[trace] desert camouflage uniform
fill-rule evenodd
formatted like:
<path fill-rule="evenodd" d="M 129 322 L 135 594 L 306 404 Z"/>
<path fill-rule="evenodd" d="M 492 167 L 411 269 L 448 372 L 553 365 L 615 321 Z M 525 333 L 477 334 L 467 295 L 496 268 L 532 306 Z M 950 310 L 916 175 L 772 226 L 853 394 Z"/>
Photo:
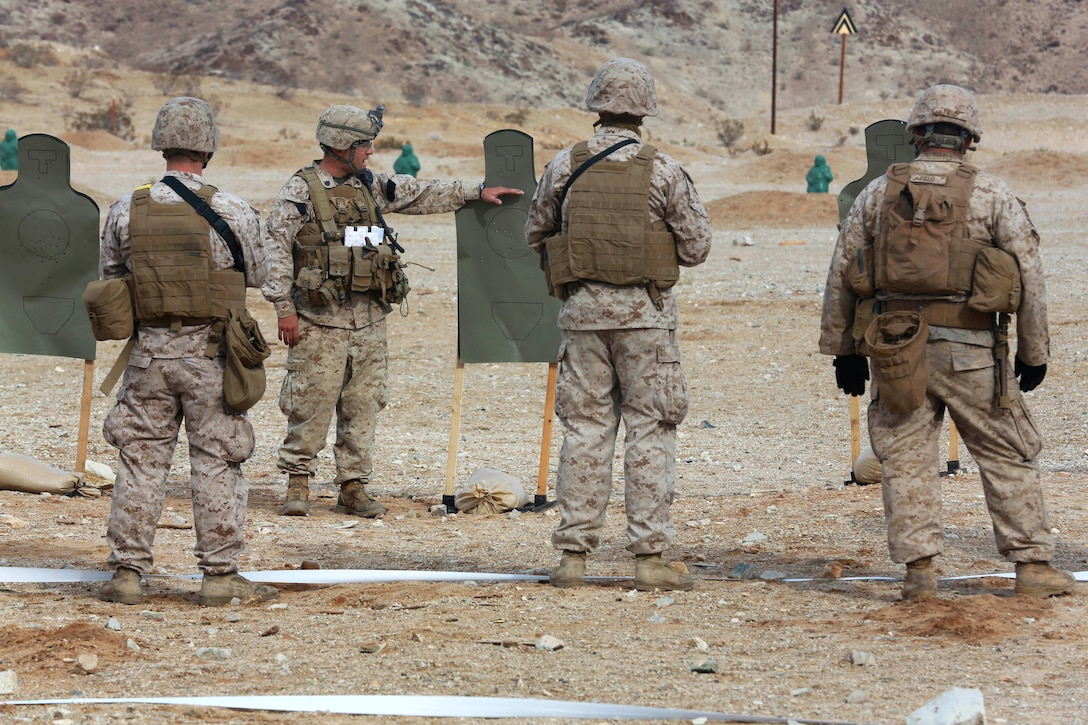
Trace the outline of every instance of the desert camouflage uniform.
<path fill-rule="evenodd" d="M 999 552 L 1012 562 L 1051 561 L 1054 547 L 1036 460 L 1043 443 L 1014 379 L 1011 364 L 1006 366 L 1010 410 L 996 408 L 993 332 L 931 326 L 927 348 L 928 386 L 926 403 L 910 414 L 893 414 L 880 405 L 878 385 L 873 384 L 867 422 L 874 451 L 882 462 L 884 507 L 888 525 L 888 540 L 892 562 L 906 563 L 941 553 L 943 541 L 939 471 L 939 436 L 946 407 L 979 468 Z M 1022 301 L 1016 315 L 1018 357 L 1029 366 L 1046 365 L 1050 357 L 1044 277 L 1039 252 L 1039 236 L 1023 205 L 998 177 L 980 171 L 975 178 L 968 210 L 968 237 L 992 242 L 1017 258 L 1021 273 Z M 856 354 L 852 331 L 856 296 L 844 279 L 848 263 L 864 244 L 876 238 L 888 180 L 883 176 L 870 183 L 856 199 L 842 229 L 828 275 L 821 326 L 820 351 L 826 355 Z M 947 175 L 960 163 L 943 154 L 923 151 L 915 163 L 920 173 Z"/>
<path fill-rule="evenodd" d="M 287 432 L 279 453 L 278 467 L 287 474 L 314 476 L 319 452 L 324 449 L 333 412 L 337 412 L 335 445 L 336 485 L 355 480 L 368 483 L 373 473 L 372 452 L 377 414 L 387 404 L 387 346 L 384 309 L 369 293 L 349 293 L 344 301 L 321 307 L 309 304 L 294 286 L 293 241 L 304 223 L 315 218 L 307 184 L 300 176 L 292 176 L 281 190 L 266 221 L 265 234 L 272 272 L 262 291 L 281 317 L 299 314 L 299 343 L 289 349 L 285 376 L 278 400 L 281 410 L 287 418 Z M 382 213 L 430 214 L 454 211 L 481 196 L 478 187 L 464 187 L 461 181 L 425 181 L 398 174 L 392 201 L 388 197 L 390 177 L 382 173 L 373 176 L 372 193 Z M 314 162 L 316 173 L 327 189 L 337 182 Z M 358 187 L 363 182 L 352 176 L 343 182 Z"/>
<path fill-rule="evenodd" d="M 675 493 L 675 428 L 684 418 L 688 405 L 677 341 L 678 310 L 673 288 L 661 292 L 661 308 L 655 306 L 645 288 L 584 281 L 574 284 L 560 311 L 561 344 L 555 410 L 565 430 L 557 476 L 557 496 L 562 519 L 551 540 L 558 550 L 591 552 L 597 547 L 611 491 L 612 461 L 620 419 L 626 429 L 624 462 L 625 498 L 630 551 L 636 555 L 659 554 L 667 548 L 674 534 L 669 509 Z M 675 237 L 680 265 L 693 266 L 703 262 L 710 252 L 711 230 L 707 214 L 689 177 L 675 160 L 659 152 L 654 160 L 649 201 L 651 222 L 665 220 Z M 545 238 L 555 233 L 556 206 L 571 172 L 571 148 L 560 151 L 545 170 L 532 203 L 526 227 L 527 242 L 539 252 Z M 589 141 L 589 150 L 594 154 L 626 138 L 640 138 L 632 129 L 603 125 Z M 631 144 L 609 155 L 609 161 L 628 161 L 638 153 L 639 144 Z M 562 209 L 565 228 L 569 194 Z"/>
<path fill-rule="evenodd" d="M 226 410 L 223 393 L 223 359 L 205 357 L 212 330 L 210 324 L 177 328 L 141 326 L 117 396 L 117 402 L 107 415 L 102 429 L 106 440 L 120 450 L 107 536 L 111 549 L 108 568 L 126 567 L 148 575 L 152 570 L 152 546 L 164 500 L 166 482 L 183 418 L 188 435 L 196 549 L 200 571 L 213 576 L 235 572 L 244 549 L 244 524 L 248 486 L 240 466 L 254 451 L 254 431 L 246 414 Z M 244 251 L 246 286 L 259 287 L 267 278 L 267 256 L 260 242 L 260 221 L 257 212 L 237 196 L 217 191 L 209 205 L 229 223 Z M 100 274 L 105 279 L 120 277 L 131 271 L 130 193 L 112 205 L 102 233 Z M 211 230 L 212 265 L 218 269 L 230 269 L 235 263 L 230 251 L 219 235 Z M 152 201 L 185 204 L 173 191 L 159 181 L 150 190 Z M 169 171 L 194 191 L 202 185 L 201 177 L 193 174 Z"/>

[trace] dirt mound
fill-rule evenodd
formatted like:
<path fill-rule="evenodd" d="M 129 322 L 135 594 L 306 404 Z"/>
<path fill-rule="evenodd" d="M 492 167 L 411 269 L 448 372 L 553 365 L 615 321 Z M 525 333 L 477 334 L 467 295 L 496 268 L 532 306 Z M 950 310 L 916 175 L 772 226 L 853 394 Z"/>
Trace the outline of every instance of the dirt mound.
<path fill-rule="evenodd" d="M 61 133 L 58 137 L 70 146 L 76 146 L 91 151 L 125 151 L 134 149 L 133 143 L 105 131 L 72 131 Z"/>
<path fill-rule="evenodd" d="M 834 228 L 838 220 L 837 196 L 830 194 L 814 194 L 774 191 L 751 191 L 725 197 L 708 203 L 706 207 L 712 223 L 717 228 L 735 229 L 760 228 L 776 228 L 825 225 Z"/>
<path fill-rule="evenodd" d="M 900 604 L 867 614 L 870 619 L 894 625 L 897 632 L 914 636 L 953 638 L 976 644 L 1000 641 L 1016 635 L 1022 630 L 1025 620 L 1039 621 L 1049 614 L 1053 606 L 1049 601 L 1019 597 L 1003 597 L 988 595 L 979 595 L 950 600 L 933 598 Z"/>
<path fill-rule="evenodd" d="M 1044 150 L 1010 152 L 985 165 L 985 171 L 999 176 L 1008 182 L 1015 192 L 1029 185 L 1035 188 L 1060 188 L 1080 185 L 1081 181 L 1088 175 L 1088 156 Z"/>

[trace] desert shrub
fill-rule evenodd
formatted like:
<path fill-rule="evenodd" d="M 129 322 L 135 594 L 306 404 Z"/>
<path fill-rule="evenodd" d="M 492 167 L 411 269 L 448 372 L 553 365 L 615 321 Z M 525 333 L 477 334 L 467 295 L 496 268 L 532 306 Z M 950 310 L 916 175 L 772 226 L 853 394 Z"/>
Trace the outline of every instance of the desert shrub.
<path fill-rule="evenodd" d="M 823 124 L 825 119 L 821 116 L 817 116 L 814 110 L 811 111 L 806 123 L 809 130 L 814 131 L 819 131 Z"/>
<path fill-rule="evenodd" d="M 164 96 L 176 97 L 181 96 L 202 97 L 201 78 L 195 75 L 172 72 L 155 73 L 152 77 L 153 86 L 159 90 Z"/>
<path fill-rule="evenodd" d="M 723 119 L 718 123 L 717 134 L 718 138 L 724 147 L 728 149 L 733 147 L 738 140 L 744 135 L 744 123 L 735 119 Z"/>
<path fill-rule="evenodd" d="M 80 111 L 72 113 L 67 118 L 67 126 L 70 131 L 88 131 L 103 130 L 125 140 L 132 140 L 134 136 L 134 127 L 131 117 L 122 104 L 115 102 L 111 102 L 95 110 Z"/>
<path fill-rule="evenodd" d="M 762 139 L 761 141 L 756 142 L 751 145 L 750 149 L 756 156 L 763 156 L 771 153 L 772 151 L 766 139 Z"/>
<path fill-rule="evenodd" d="M 61 81 L 61 85 L 71 98 L 80 98 L 82 94 L 89 84 L 92 76 L 85 68 L 74 68 L 67 73 Z"/>
<path fill-rule="evenodd" d="M 53 49 L 49 45 L 26 42 L 18 42 L 9 47 L 9 56 L 16 65 L 23 68 L 30 68 L 36 66 L 53 66 L 59 64 L 59 59 Z"/>
<path fill-rule="evenodd" d="M 11 76 L 0 80 L 0 100 L 15 103 L 22 103 L 24 94 L 27 89 L 19 83 L 17 79 Z"/>
<path fill-rule="evenodd" d="M 528 118 L 529 110 L 525 108 L 519 108 L 505 115 L 504 121 L 514 126 L 524 126 Z"/>

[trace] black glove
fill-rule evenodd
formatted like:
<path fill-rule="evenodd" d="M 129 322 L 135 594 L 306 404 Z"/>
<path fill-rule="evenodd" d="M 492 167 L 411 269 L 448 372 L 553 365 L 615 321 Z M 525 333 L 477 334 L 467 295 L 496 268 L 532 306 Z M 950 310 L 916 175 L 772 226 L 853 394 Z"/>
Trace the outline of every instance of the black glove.
<path fill-rule="evenodd" d="M 1015 377 L 1019 378 L 1019 389 L 1023 392 L 1028 392 L 1033 390 L 1041 384 L 1046 376 L 1047 368 L 1046 364 L 1035 366 L 1028 365 L 1022 362 L 1020 358 L 1016 357 L 1014 363 L 1014 373 Z"/>
<path fill-rule="evenodd" d="M 867 359 L 863 356 L 856 354 L 836 356 L 833 363 L 835 368 L 836 384 L 843 392 L 849 395 L 863 395 L 865 388 L 865 381 L 869 380 L 869 368 Z"/>

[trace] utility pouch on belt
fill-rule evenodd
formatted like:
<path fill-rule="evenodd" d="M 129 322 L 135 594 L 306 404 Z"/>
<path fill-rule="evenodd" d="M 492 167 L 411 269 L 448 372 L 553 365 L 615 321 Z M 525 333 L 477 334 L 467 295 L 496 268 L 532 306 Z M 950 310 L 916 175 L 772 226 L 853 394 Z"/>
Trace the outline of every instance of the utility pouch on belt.
<path fill-rule="evenodd" d="M 873 265 L 874 257 L 874 245 L 866 244 L 858 249 L 856 254 L 849 264 L 846 273 L 846 281 L 849 286 L 859 298 L 870 298 L 876 295 L 875 279 L 875 273 Z"/>
<path fill-rule="evenodd" d="M 410 290 L 403 263 L 400 257 L 388 243 L 382 243 L 375 247 L 350 247 L 353 254 L 353 271 L 351 279 L 351 291 L 356 292 L 373 292 L 375 297 L 381 302 L 392 305 L 398 304 L 404 300 Z"/>
<path fill-rule="evenodd" d="M 232 309 L 227 320 L 224 338 L 226 353 L 224 377 L 224 399 L 227 407 L 243 413 L 257 403 L 264 394 L 266 385 L 266 374 L 263 362 L 271 353 L 257 323 L 247 310 Z"/>
<path fill-rule="evenodd" d="M 888 312 L 874 317 L 865 332 L 864 339 L 859 351 L 870 358 L 872 373 L 877 392 L 877 400 L 885 408 L 893 413 L 906 414 L 918 409 L 925 401 L 928 379 L 926 356 L 926 346 L 928 339 L 928 323 L 916 312 Z"/>
<path fill-rule="evenodd" d="M 302 267 L 297 275 L 295 283 L 308 303 L 314 306 L 327 306 L 336 301 L 339 297 L 336 283 L 332 279 L 327 279 L 323 269 L 316 267 Z"/>
<path fill-rule="evenodd" d="M 83 295 L 83 299 L 90 321 L 92 331 L 95 339 L 100 341 L 129 339 L 134 333 L 134 320 L 131 284 L 131 274 L 118 278 L 92 281 L 87 286 Z"/>
<path fill-rule="evenodd" d="M 971 291 L 967 304 L 972 309 L 986 313 L 1015 313 L 1019 307 L 1021 296 L 1021 280 L 1019 267 L 1015 257 L 1009 253 L 996 247 L 988 247 L 980 250 L 975 260 Z"/>
<path fill-rule="evenodd" d="M 565 234 L 557 234 L 544 239 L 544 252 L 541 258 L 541 266 L 544 272 L 549 295 L 564 301 L 569 296 L 566 284 L 578 280 L 571 272 L 569 254 L 569 237 Z"/>

